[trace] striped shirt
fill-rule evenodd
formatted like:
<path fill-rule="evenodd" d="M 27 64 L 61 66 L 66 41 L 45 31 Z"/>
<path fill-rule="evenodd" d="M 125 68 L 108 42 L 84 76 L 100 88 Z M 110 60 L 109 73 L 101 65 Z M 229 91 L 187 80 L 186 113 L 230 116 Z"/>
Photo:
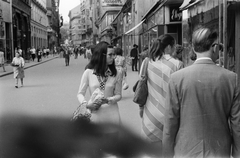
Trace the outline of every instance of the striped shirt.
<path fill-rule="evenodd" d="M 148 92 L 149 92 L 146 104 L 144 107 L 144 110 L 142 122 L 142 132 L 143 136 L 149 140 L 151 142 L 157 142 L 162 140 L 163 130 L 164 118 L 165 106 L 165 102 L 167 90 L 167 88 L 170 76 L 172 73 L 182 68 L 183 67 L 183 63 L 181 61 L 177 60 L 170 56 L 171 55 L 166 54 L 161 57 L 161 59 L 153 61 L 151 60 L 148 65 L 147 76 L 148 74 Z M 141 69 L 140 71 L 140 76 L 141 74 Z"/>

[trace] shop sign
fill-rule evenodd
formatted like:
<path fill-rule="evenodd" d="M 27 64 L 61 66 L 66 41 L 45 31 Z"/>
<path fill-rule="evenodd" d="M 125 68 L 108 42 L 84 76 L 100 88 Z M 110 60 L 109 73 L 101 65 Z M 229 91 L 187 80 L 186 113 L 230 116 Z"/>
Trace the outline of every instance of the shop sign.
<path fill-rule="evenodd" d="M 182 11 L 180 11 L 178 6 L 170 6 L 170 10 L 169 8 L 170 14 L 169 13 L 170 17 L 170 22 L 177 22 L 182 21 Z"/>
<path fill-rule="evenodd" d="M 102 0 L 102 6 L 119 6 L 123 5 L 123 4 L 122 0 Z"/>

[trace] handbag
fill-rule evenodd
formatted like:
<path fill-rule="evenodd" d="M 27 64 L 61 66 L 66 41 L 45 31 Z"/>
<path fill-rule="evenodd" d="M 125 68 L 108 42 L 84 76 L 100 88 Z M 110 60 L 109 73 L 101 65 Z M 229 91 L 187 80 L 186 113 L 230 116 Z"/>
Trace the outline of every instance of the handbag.
<path fill-rule="evenodd" d="M 74 111 L 73 116 L 71 120 L 73 121 L 80 120 L 85 120 L 89 122 L 90 122 L 91 115 L 91 111 L 88 109 L 87 109 L 86 105 L 88 104 L 86 102 L 82 103 L 82 104 L 78 106 L 78 108 Z"/>
<path fill-rule="evenodd" d="M 148 78 L 147 75 L 147 71 L 149 60 L 149 58 L 145 58 L 145 60 L 143 62 L 143 66 L 142 70 L 141 77 L 136 83 L 133 88 L 134 94 L 133 102 L 138 103 L 140 107 L 144 106 L 147 100 L 148 95 L 147 78 Z"/>

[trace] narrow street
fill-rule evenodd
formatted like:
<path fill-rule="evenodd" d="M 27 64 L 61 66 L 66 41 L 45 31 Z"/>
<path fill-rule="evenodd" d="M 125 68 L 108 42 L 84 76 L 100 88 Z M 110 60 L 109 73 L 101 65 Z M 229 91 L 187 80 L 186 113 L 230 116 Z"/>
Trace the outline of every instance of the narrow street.
<path fill-rule="evenodd" d="M 65 67 L 64 58 L 57 58 L 35 66 L 25 69 L 24 87 L 15 88 L 15 82 L 13 78 L 13 74 L 7 75 L 0 78 L 0 115 L 15 113 L 19 114 L 25 114 L 35 116 L 55 116 L 62 117 L 71 118 L 74 110 L 78 107 L 78 101 L 76 97 L 82 74 L 84 70 L 85 65 L 87 64 L 87 60 L 80 56 L 76 59 L 72 56 L 70 60 L 70 65 Z M 132 88 L 137 79 L 137 72 L 132 72 L 129 66 L 127 79 L 129 84 L 129 89 L 122 91 L 123 96 L 121 101 L 119 103 L 120 112 L 123 125 L 127 127 L 135 133 L 140 135 L 141 119 L 140 121 L 138 106 L 132 102 L 133 95 Z M 88 91 L 86 96 L 89 97 Z"/>

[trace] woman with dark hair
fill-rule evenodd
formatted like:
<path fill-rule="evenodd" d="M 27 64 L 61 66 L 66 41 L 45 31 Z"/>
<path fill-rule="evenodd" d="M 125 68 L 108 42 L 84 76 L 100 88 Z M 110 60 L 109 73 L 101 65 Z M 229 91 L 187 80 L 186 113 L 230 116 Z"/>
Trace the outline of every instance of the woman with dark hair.
<path fill-rule="evenodd" d="M 148 81 L 147 80 L 148 88 L 148 96 L 147 101 L 145 105 L 140 107 L 140 117 L 142 117 L 142 133 L 145 138 L 151 142 L 161 146 L 162 142 L 162 135 L 164 122 L 165 100 L 169 79 L 171 74 L 176 71 L 182 68 L 183 64 L 181 61 L 174 59 L 171 55 L 175 52 L 175 48 L 176 44 L 175 39 L 171 36 L 167 34 L 164 34 L 154 41 L 150 49 L 149 55 L 149 59 L 148 67 L 147 71 Z M 140 73 L 140 77 L 143 70 L 143 66 L 141 66 Z M 144 60 L 142 65 L 144 64 L 148 60 Z"/>
<path fill-rule="evenodd" d="M 123 88 L 124 90 L 128 89 L 129 86 L 126 81 L 127 71 L 126 60 L 124 56 L 122 56 L 123 54 L 123 50 L 121 48 L 117 47 L 115 48 L 114 49 L 114 53 L 116 54 L 115 63 L 117 70 L 122 72 L 123 76 Z"/>
<path fill-rule="evenodd" d="M 100 123 L 107 122 L 115 124 L 120 124 L 120 117 L 119 110 L 117 102 L 121 100 L 122 96 L 122 73 L 116 69 L 114 60 L 115 56 L 114 52 L 113 47 L 106 42 L 99 42 L 95 47 L 91 58 L 89 63 L 86 68 L 86 69 L 83 73 L 77 96 L 78 100 L 82 106 L 83 103 L 85 103 L 87 108 L 91 111 L 92 114 L 91 121 L 95 123 Z M 96 90 L 100 89 L 100 90 L 104 96 L 99 98 L 92 102 L 86 100 L 85 95 L 88 88 L 91 96 L 95 95 Z M 111 133 L 117 133 L 117 131 L 108 131 Z"/>

